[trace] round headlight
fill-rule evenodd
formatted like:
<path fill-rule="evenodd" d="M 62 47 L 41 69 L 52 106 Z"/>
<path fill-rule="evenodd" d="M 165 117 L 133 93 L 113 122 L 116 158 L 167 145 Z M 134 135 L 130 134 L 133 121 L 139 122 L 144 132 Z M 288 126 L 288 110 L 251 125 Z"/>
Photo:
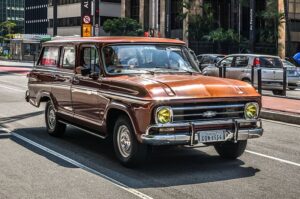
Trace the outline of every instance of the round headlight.
<path fill-rule="evenodd" d="M 258 118 L 259 112 L 259 107 L 258 103 L 250 102 L 252 103 L 247 103 L 245 106 L 244 114 L 246 119 L 254 119 Z"/>
<path fill-rule="evenodd" d="M 164 124 L 172 122 L 173 112 L 172 114 L 172 109 L 169 107 L 159 107 L 156 111 L 156 123 L 159 123 Z"/>

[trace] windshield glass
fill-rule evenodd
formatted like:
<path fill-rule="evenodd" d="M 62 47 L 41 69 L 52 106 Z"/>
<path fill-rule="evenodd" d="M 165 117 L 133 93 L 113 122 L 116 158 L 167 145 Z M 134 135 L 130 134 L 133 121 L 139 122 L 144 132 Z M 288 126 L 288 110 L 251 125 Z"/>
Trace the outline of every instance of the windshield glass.
<path fill-rule="evenodd" d="M 296 66 L 290 62 L 286 60 L 282 60 L 284 66 L 287 67 L 296 68 Z"/>
<path fill-rule="evenodd" d="M 175 72 L 199 72 L 193 59 L 188 49 L 182 46 L 173 46 L 158 44 L 141 44 L 135 45 L 128 44 L 124 45 L 117 45 L 107 46 L 103 48 L 103 53 L 105 64 L 105 68 L 108 73 L 113 74 L 126 74 L 139 73 L 168 72 L 166 73 Z"/>

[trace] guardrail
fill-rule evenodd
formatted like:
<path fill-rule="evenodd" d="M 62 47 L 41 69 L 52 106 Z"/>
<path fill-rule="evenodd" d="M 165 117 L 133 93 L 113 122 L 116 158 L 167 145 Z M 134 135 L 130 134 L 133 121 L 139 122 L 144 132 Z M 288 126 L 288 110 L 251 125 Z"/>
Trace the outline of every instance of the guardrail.
<path fill-rule="evenodd" d="M 283 67 L 282 85 L 282 95 L 277 95 L 265 93 L 263 91 L 263 87 L 264 83 L 262 77 L 262 68 L 258 67 L 253 67 L 252 65 L 251 70 L 251 85 L 256 88 L 259 93 L 266 96 L 270 96 L 285 97 L 289 98 L 300 99 L 300 91 L 293 91 L 299 93 L 299 96 L 290 96 L 287 94 L 288 84 L 288 77 L 287 68 L 285 67 Z M 220 66 L 219 69 L 219 77 L 223 78 L 227 78 L 227 74 L 228 70 L 226 66 Z"/>

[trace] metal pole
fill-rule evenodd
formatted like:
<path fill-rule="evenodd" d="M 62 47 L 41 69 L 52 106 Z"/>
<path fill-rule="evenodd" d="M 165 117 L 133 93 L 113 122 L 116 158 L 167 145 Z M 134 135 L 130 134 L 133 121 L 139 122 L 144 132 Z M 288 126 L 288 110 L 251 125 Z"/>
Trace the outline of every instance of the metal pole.
<path fill-rule="evenodd" d="M 166 27 L 165 34 L 166 32 L 166 37 L 169 38 L 171 37 L 171 0 L 166 0 Z"/>
<path fill-rule="evenodd" d="M 287 84 L 287 68 L 285 67 L 283 67 L 283 95 L 286 96 Z"/>
<path fill-rule="evenodd" d="M 57 4 L 58 0 L 53 0 L 53 36 L 57 36 Z"/>
<path fill-rule="evenodd" d="M 257 70 L 257 74 L 258 86 L 258 90 L 259 94 L 262 94 L 262 81 L 261 68 L 258 68 Z"/>
<path fill-rule="evenodd" d="M 92 36 L 95 36 L 96 35 L 95 28 L 96 13 L 96 0 L 93 0 L 92 3 L 92 7 L 91 12 L 93 16 L 92 26 L 93 28 L 93 32 L 92 30 L 93 34 Z"/>
<path fill-rule="evenodd" d="M 219 69 L 219 77 L 222 78 L 223 74 L 223 69 L 222 71 L 223 67 L 220 66 Z"/>
<path fill-rule="evenodd" d="M 250 30 L 249 40 L 250 48 L 250 49 L 253 54 L 255 50 L 255 42 L 256 26 L 256 22 L 255 24 L 256 20 L 256 4 L 255 0 L 250 0 Z"/>
<path fill-rule="evenodd" d="M 226 78 L 226 66 L 223 66 L 223 78 Z"/>
<path fill-rule="evenodd" d="M 254 85 L 254 67 L 252 64 L 251 69 L 251 83 L 253 87 Z"/>

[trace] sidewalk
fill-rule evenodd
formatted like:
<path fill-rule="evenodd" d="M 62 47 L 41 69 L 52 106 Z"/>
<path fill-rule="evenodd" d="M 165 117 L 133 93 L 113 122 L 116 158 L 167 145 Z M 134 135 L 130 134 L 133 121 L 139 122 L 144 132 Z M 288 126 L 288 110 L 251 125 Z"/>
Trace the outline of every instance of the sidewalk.
<path fill-rule="evenodd" d="M 261 117 L 267 119 L 275 120 L 289 123 L 298 124 L 300 125 L 300 100 L 280 98 L 276 97 L 263 96 L 262 99 L 262 104 L 263 108 L 261 113 Z"/>
<path fill-rule="evenodd" d="M 21 62 L 9 60 L 0 60 L 0 67 L 21 67 L 32 68 L 33 66 L 33 62 Z"/>

